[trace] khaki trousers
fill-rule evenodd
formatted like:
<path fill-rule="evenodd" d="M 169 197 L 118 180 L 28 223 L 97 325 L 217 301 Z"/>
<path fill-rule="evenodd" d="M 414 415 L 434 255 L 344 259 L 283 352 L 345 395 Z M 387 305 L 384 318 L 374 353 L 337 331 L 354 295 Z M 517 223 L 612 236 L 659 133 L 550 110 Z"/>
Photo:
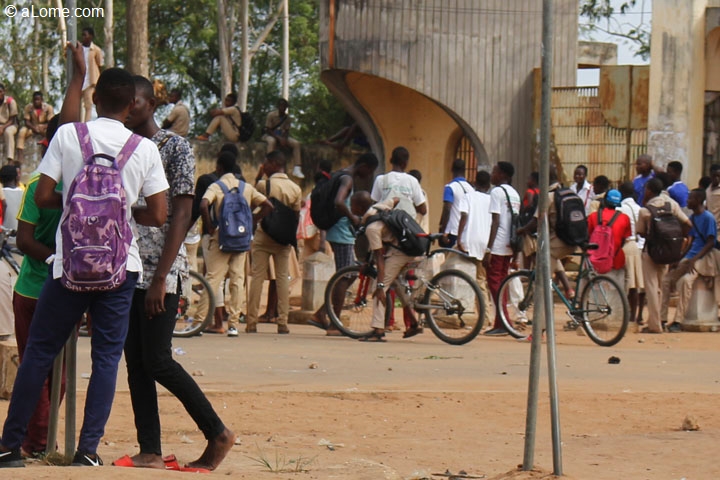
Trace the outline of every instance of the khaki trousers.
<path fill-rule="evenodd" d="M 290 255 L 294 255 L 294 248 L 290 245 L 282 245 L 276 242 L 261 230 L 258 230 L 252 244 L 252 277 L 248 302 L 247 326 L 251 327 L 256 325 L 258 321 L 258 314 L 262 293 L 263 282 L 267 279 L 270 260 L 272 256 L 275 269 L 278 300 L 278 319 L 277 324 L 286 326 L 288 321 L 290 288 L 289 271 Z"/>
<path fill-rule="evenodd" d="M 6 153 L 6 158 L 13 161 L 15 154 L 15 142 L 17 130 L 17 125 L 9 125 L 4 131 L 3 136 L 3 140 L 5 145 Z"/>
<path fill-rule="evenodd" d="M 206 130 L 206 134 L 212 135 L 219 127 L 224 137 L 229 141 L 236 142 L 239 140 L 239 132 L 228 118 L 224 115 L 220 115 L 213 118 Z"/>
<path fill-rule="evenodd" d="M 301 146 L 300 142 L 288 136 L 287 141 L 292 149 L 293 155 L 293 165 L 300 166 L 301 164 Z M 268 145 L 267 151 L 268 153 L 273 151 L 276 149 L 277 143 L 274 137 L 265 134 L 262 138 Z"/>
<path fill-rule="evenodd" d="M 228 328 L 236 328 L 244 299 L 245 267 L 246 253 L 225 253 L 220 251 L 217 234 L 210 236 L 207 251 L 205 256 L 207 273 L 205 277 L 210 286 L 212 291 L 217 292 L 221 290 L 224 279 L 228 277 L 228 286 L 229 296 L 225 300 L 225 308 L 228 314 Z M 202 296 L 197 310 L 203 312 L 207 310 L 207 296 Z"/>
<path fill-rule="evenodd" d="M 82 91 L 82 99 L 81 122 L 87 122 L 91 120 L 92 116 L 92 112 L 93 102 L 92 97 L 95 90 L 95 85 L 88 87 Z"/>
<path fill-rule="evenodd" d="M 642 260 L 643 274 L 648 310 L 648 330 L 652 332 L 658 333 L 662 332 L 661 317 L 662 286 L 663 278 L 666 274 L 668 269 L 668 265 L 659 265 L 654 262 L 646 252 L 642 252 Z"/>
<path fill-rule="evenodd" d="M 20 128 L 17 138 L 16 147 L 17 150 L 24 150 L 25 146 L 26 139 L 31 137 L 34 135 L 33 131 L 29 128 L 24 126 Z"/>
<path fill-rule="evenodd" d="M 476 267 L 476 282 L 481 291 L 485 307 L 484 312 L 485 321 L 488 322 L 490 321 L 491 309 L 490 297 L 489 290 L 487 282 L 487 277 L 485 268 L 481 260 L 473 259 L 475 263 Z"/>
<path fill-rule="evenodd" d="M 678 268 L 669 271 L 662 279 L 662 300 L 660 314 L 661 322 L 668 322 L 668 306 L 672 285 L 675 285 L 678 293 L 678 301 L 673 322 L 683 323 L 688 305 L 692 296 L 693 285 L 699 274 L 694 270 L 683 275 L 680 274 L 680 269 Z M 680 263 L 681 265 L 689 261 L 684 259 Z"/>
<path fill-rule="evenodd" d="M 412 262 L 415 258 L 406 255 L 397 249 L 391 247 L 387 249 L 385 256 L 385 268 L 383 278 L 381 282 L 385 285 L 384 293 L 386 293 L 401 271 L 408 263 Z M 373 298 L 373 314 L 371 326 L 378 329 L 385 329 L 385 316 L 386 306 L 381 303 L 377 298 Z M 371 290 L 374 294 L 375 289 Z"/>

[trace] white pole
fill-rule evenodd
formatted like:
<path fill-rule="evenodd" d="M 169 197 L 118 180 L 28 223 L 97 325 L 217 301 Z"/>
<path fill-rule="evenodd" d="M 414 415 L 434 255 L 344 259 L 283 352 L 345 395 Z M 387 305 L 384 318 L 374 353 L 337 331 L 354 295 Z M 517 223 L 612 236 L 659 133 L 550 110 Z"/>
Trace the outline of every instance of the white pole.
<path fill-rule="evenodd" d="M 289 100 L 289 67 L 290 69 L 289 55 L 289 0 L 283 0 L 283 41 L 282 64 L 283 69 L 282 84 L 282 97 Z"/>
<path fill-rule="evenodd" d="M 240 77 L 239 100 L 239 106 L 242 111 L 247 111 L 247 104 L 249 89 L 250 65 L 249 40 L 249 9 L 248 4 L 249 0 L 241 0 L 241 9 L 240 13 L 241 21 L 241 68 Z"/>

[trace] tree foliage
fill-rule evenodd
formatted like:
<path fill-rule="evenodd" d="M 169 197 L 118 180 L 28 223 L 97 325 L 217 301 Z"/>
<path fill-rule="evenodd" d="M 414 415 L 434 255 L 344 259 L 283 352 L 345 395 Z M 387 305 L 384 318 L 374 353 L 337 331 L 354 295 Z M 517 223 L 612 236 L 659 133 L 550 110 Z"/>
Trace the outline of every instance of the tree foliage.
<path fill-rule="evenodd" d="M 627 21 L 628 16 L 633 8 L 639 5 L 644 8 L 646 0 L 581 0 L 580 7 L 580 16 L 587 19 L 588 23 L 580 26 L 588 32 L 599 31 L 618 38 L 631 45 L 636 56 L 640 56 L 644 60 L 648 60 L 650 53 L 650 24 L 645 22 L 645 16 L 641 14 L 639 20 Z"/>
<path fill-rule="evenodd" d="M 180 87 L 184 92 L 184 100 L 193 112 L 195 132 L 201 132 L 209 120 L 207 110 L 221 103 L 217 7 L 217 0 L 198 0 L 182 2 L 175 0 L 154 0 L 149 3 L 148 25 L 149 37 L 149 71 L 151 79 L 159 79 L 169 88 Z M 290 0 L 290 96 L 291 112 L 295 119 L 292 135 L 304 142 L 333 134 L 342 124 L 345 112 L 319 79 L 318 24 L 318 3 L 314 0 Z M 40 73 L 36 72 L 39 62 L 33 34 L 35 27 L 27 19 L 21 20 L 0 22 L 0 81 L 6 82 L 7 91 L 19 100 L 19 106 L 31 99 L 31 92 L 41 87 Z M 264 124 L 265 116 L 273 108 L 280 94 L 282 74 L 280 53 L 282 46 L 281 23 L 277 22 L 264 43 L 255 54 L 251 65 L 248 110 L 260 125 Z M 54 102 L 62 97 L 64 81 L 63 62 L 57 19 L 44 19 L 40 45 L 51 57 L 49 99 Z M 126 31 L 126 2 L 114 2 L 115 38 L 114 46 L 116 65 L 122 67 L 128 65 Z M 252 0 L 250 4 L 250 43 L 254 42 L 277 6 L 277 0 Z M 240 30 L 236 27 L 232 43 L 233 74 L 232 85 L 235 90 L 238 86 L 240 62 Z M 104 45 L 103 18 L 81 19 L 77 27 L 92 26 L 96 33 L 96 44 Z M 78 6 L 102 7 L 102 0 L 77 0 Z"/>

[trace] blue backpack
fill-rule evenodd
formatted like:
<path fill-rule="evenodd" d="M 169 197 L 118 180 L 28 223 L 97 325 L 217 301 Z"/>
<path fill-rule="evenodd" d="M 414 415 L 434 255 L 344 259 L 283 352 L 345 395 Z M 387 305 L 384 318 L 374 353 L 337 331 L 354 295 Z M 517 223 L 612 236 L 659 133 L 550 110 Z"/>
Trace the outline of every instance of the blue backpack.
<path fill-rule="evenodd" d="M 219 179 L 216 183 L 220 186 L 224 194 L 220 207 L 220 212 L 218 221 L 219 239 L 219 248 L 222 252 L 229 253 L 237 253 L 249 251 L 253 232 L 253 219 L 250 207 L 244 197 L 245 182 L 239 180 L 239 187 L 230 189 Z"/>

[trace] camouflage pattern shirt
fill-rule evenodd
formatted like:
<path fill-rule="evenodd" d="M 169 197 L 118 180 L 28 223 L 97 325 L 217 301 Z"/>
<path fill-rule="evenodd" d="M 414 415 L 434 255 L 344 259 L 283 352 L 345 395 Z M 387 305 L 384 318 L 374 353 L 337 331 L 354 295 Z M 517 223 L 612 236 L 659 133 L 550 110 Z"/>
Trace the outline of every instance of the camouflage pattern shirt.
<path fill-rule="evenodd" d="M 159 148 L 161 159 L 170 188 L 167 193 L 168 211 L 166 223 L 161 227 L 153 227 L 137 225 L 137 239 L 144 272 L 142 278 L 137 284 L 136 288 L 147 290 L 152 282 L 165 243 L 165 239 L 173 216 L 172 207 L 172 198 L 182 195 L 194 195 L 195 161 L 191 146 L 187 140 L 167 130 L 160 129 L 151 139 Z M 178 292 L 178 279 L 182 282 L 188 278 L 189 265 L 185 248 L 183 243 L 166 279 L 166 293 L 173 294 Z M 139 205 L 145 204 L 143 197 L 138 200 Z"/>

